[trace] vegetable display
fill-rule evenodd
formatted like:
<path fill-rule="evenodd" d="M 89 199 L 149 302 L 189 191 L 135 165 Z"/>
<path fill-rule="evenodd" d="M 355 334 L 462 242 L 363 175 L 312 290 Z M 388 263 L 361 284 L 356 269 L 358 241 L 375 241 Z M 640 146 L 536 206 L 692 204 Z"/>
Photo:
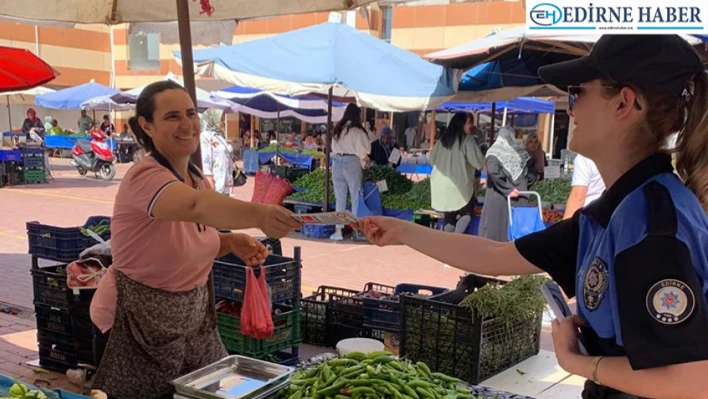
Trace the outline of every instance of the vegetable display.
<path fill-rule="evenodd" d="M 430 178 L 415 183 L 393 169 L 385 166 L 372 166 L 367 173 L 369 177 L 377 181 L 385 180 L 388 190 L 381 195 L 383 208 L 399 210 L 408 210 L 431 209 L 431 203 Z M 322 203 L 324 196 L 324 170 L 318 169 L 296 180 L 293 186 L 304 190 L 292 194 L 290 198 L 298 201 Z M 335 201 L 332 195 L 331 202 Z"/>
<path fill-rule="evenodd" d="M 100 222 L 85 228 L 83 227 L 80 228 L 81 233 L 85 236 L 89 236 L 88 230 L 100 236 L 110 231 L 110 220 L 105 219 L 100 221 Z"/>
<path fill-rule="evenodd" d="M 294 372 L 290 387 L 279 392 L 278 399 L 443 399 L 482 399 L 471 394 L 469 390 L 458 385 L 463 381 L 440 373 L 434 373 L 422 362 L 414 363 L 396 358 L 388 352 L 375 352 L 367 354 L 357 352 L 338 358 L 329 360 L 312 369 Z"/>
<path fill-rule="evenodd" d="M 570 193 L 571 189 L 571 181 L 566 179 L 554 179 L 552 180 L 545 180 L 535 183 L 531 188 L 532 191 L 538 192 L 541 197 L 541 199 L 544 203 L 561 204 L 565 204 Z"/>
<path fill-rule="evenodd" d="M 29 390 L 25 385 L 20 383 L 15 380 L 15 382 L 8 391 L 9 396 L 1 399 L 48 399 L 45 393 L 39 390 Z"/>

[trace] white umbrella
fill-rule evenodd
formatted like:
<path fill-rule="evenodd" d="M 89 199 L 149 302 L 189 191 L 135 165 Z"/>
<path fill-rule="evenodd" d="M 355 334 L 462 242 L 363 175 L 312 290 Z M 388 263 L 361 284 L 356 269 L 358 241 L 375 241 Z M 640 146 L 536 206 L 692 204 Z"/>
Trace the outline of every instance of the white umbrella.
<path fill-rule="evenodd" d="M 25 97 L 33 97 L 39 95 L 50 93 L 54 92 L 55 90 L 41 86 L 39 86 L 34 88 L 26 90 L 20 91 L 6 92 L 0 93 L 0 97 L 1 96 L 5 97 L 6 101 L 7 108 L 8 114 L 8 124 L 9 130 L 12 130 L 12 125 L 11 110 L 10 105 L 14 102 L 23 101 Z"/>

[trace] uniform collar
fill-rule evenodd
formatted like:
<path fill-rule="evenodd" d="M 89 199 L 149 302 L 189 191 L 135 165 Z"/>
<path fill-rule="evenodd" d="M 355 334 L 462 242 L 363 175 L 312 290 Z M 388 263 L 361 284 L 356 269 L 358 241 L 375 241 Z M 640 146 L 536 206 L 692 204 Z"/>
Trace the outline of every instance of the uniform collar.
<path fill-rule="evenodd" d="M 151 156 L 162 166 L 169 170 L 179 181 L 184 183 L 185 179 L 178 173 L 174 169 L 167 159 L 155 149 L 151 152 Z M 191 174 L 196 186 L 198 187 L 203 177 L 199 169 L 190 161 L 188 165 L 188 170 L 190 174 Z"/>
<path fill-rule="evenodd" d="M 666 153 L 657 153 L 648 157 L 641 161 L 620 177 L 609 189 L 605 191 L 601 197 L 581 211 L 584 215 L 590 216 L 604 227 L 607 227 L 615 210 L 624 199 L 628 195 L 648 180 L 653 177 L 660 174 L 673 172 L 673 167 L 671 163 L 671 156 Z"/>

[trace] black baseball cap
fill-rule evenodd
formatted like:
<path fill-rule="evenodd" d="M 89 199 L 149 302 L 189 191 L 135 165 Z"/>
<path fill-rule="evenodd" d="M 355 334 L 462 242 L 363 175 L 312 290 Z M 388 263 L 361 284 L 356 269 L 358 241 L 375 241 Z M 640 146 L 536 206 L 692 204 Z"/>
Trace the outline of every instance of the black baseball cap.
<path fill-rule="evenodd" d="M 697 51 L 683 38 L 677 35 L 603 35 L 595 44 L 589 54 L 580 58 L 541 67 L 538 71 L 540 78 L 564 91 L 569 87 L 597 79 L 606 79 L 616 83 L 630 85 L 645 92 L 680 96 L 689 78 L 707 69 Z"/>

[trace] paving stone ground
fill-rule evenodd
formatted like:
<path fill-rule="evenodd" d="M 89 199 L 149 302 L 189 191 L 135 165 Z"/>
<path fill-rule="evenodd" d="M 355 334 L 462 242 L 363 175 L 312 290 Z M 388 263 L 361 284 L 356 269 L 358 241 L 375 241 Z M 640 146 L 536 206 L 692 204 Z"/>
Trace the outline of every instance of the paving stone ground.
<path fill-rule="evenodd" d="M 21 311 L 21 317 L 0 313 L 0 374 L 22 377 L 25 382 L 32 382 L 38 378 L 50 381 L 53 388 L 70 386 L 66 379 L 53 373 L 49 375 L 36 374 L 23 363 L 37 358 L 36 332 L 33 317 L 33 294 L 25 222 L 34 220 L 57 226 L 74 226 L 83 224 L 90 215 L 112 215 L 114 197 L 122 177 L 131 164 L 119 164 L 116 179 L 111 182 L 104 182 L 92 176 L 82 177 L 68 164 L 68 160 L 51 158 L 53 181 L 47 184 L 24 185 L 0 189 L 0 308 L 11 308 Z M 284 255 L 291 255 L 295 246 L 302 246 L 303 266 L 303 292 L 310 292 L 320 285 L 329 285 L 360 290 L 368 281 L 391 285 L 404 282 L 446 287 L 454 287 L 461 273 L 411 249 L 402 247 L 379 248 L 363 243 L 344 242 L 335 244 L 325 240 L 311 240 L 295 234 L 282 240 Z M 252 195 L 254 179 L 250 178 L 245 186 L 236 188 L 233 196 L 248 201 Z M 547 333 L 542 334 L 542 348 L 553 350 Z M 246 232 L 256 235 L 263 235 L 260 231 L 253 229 Z M 54 262 L 42 262 L 44 266 Z"/>

